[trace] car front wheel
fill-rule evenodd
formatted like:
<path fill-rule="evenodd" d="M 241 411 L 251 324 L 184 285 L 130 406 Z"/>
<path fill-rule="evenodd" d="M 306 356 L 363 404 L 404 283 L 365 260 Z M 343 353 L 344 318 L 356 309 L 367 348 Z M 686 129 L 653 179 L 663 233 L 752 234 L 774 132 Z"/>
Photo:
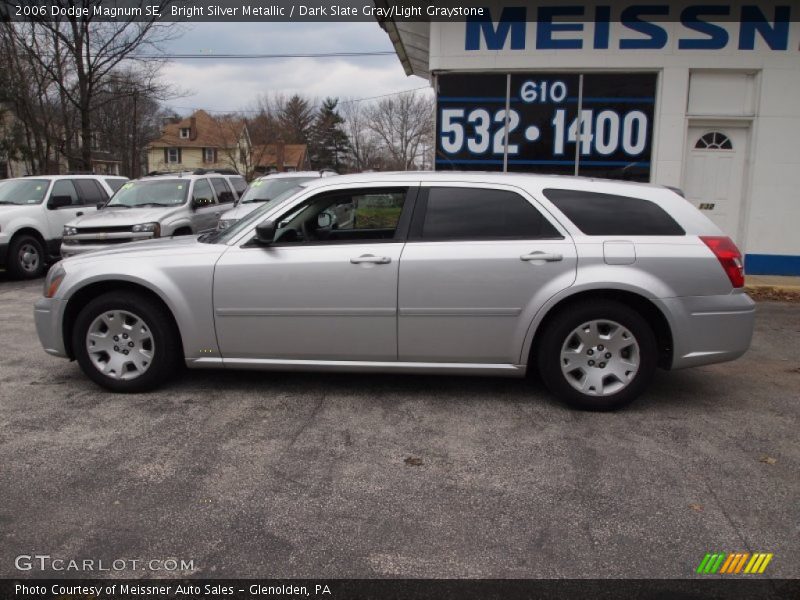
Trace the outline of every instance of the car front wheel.
<path fill-rule="evenodd" d="M 39 277 L 45 273 L 45 251 L 43 246 L 39 239 L 30 235 L 20 235 L 14 238 L 9 249 L 8 266 L 9 270 L 14 277 L 21 279 L 31 279 Z"/>
<path fill-rule="evenodd" d="M 616 410 L 635 400 L 649 385 L 657 364 L 657 344 L 652 329 L 639 313 L 625 304 L 609 300 L 600 300 L 572 305 L 558 313 L 545 328 L 538 353 L 538 364 L 540 375 L 552 393 L 574 407 L 590 410 Z"/>
<path fill-rule="evenodd" d="M 170 316 L 164 308 L 150 298 L 143 295 L 118 292 L 111 292 L 92 300 L 78 315 L 73 333 L 72 343 L 76 358 L 83 372 L 96 383 L 114 392 L 133 393 L 152 390 L 166 381 L 179 365 L 181 352 L 178 332 Z"/>

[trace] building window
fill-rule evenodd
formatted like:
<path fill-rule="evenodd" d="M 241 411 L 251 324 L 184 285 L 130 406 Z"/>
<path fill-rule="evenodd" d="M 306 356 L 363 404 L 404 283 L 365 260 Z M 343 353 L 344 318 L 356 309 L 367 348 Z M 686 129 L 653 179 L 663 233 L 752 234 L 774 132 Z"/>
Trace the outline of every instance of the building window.
<path fill-rule="evenodd" d="M 205 163 L 216 163 L 216 152 L 214 148 L 204 148 L 204 157 L 203 159 Z"/>
<path fill-rule="evenodd" d="M 180 138 L 185 139 L 189 139 L 190 137 L 191 129 L 189 128 L 181 128 L 180 131 Z"/>
<path fill-rule="evenodd" d="M 695 144 L 695 149 L 706 149 L 715 150 L 720 149 L 729 150 L 733 149 L 732 143 L 729 137 L 723 133 L 719 132 L 709 132 L 700 137 Z"/>
<path fill-rule="evenodd" d="M 178 148 L 169 148 L 167 152 L 167 163 L 176 163 L 180 162 L 180 154 Z"/>

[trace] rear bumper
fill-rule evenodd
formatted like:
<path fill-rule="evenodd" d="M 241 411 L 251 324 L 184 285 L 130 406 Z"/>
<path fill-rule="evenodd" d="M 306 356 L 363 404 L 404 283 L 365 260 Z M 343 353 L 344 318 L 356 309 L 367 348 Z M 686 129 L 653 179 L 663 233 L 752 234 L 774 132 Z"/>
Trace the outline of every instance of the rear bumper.
<path fill-rule="evenodd" d="M 659 299 L 662 309 L 669 319 L 673 336 L 673 351 L 672 368 L 677 369 L 735 360 L 744 354 L 750 346 L 754 327 L 755 311 L 755 304 L 746 293 L 736 292 L 725 296 L 700 296 Z"/>
<path fill-rule="evenodd" d="M 35 302 L 34 309 L 34 316 L 37 333 L 41 344 L 47 353 L 56 356 L 67 358 L 67 354 L 64 346 L 61 328 L 61 301 L 56 299 L 48 298 L 41 298 Z"/>

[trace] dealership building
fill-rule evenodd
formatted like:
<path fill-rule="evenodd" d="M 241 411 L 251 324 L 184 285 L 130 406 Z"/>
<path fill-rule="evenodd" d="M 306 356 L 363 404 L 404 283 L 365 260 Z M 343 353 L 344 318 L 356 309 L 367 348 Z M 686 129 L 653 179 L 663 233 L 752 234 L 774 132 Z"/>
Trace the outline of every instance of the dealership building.
<path fill-rule="evenodd" d="M 535 2 L 484 2 L 484 14 L 463 20 L 425 22 L 381 20 L 407 73 L 427 78 L 436 91 L 436 169 L 540 172 L 634 180 L 676 187 L 736 241 L 745 256 L 746 271 L 751 274 L 800 275 L 800 5 L 794 0 L 734 2 L 593 2 L 546 0 Z"/>

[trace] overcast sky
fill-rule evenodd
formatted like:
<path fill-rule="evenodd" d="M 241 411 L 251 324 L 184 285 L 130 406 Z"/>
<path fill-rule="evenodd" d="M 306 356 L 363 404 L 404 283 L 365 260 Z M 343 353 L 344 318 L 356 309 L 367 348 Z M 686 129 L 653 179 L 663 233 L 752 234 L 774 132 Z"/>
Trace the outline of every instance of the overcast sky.
<path fill-rule="evenodd" d="M 173 60 L 163 68 L 163 79 L 189 93 L 167 104 L 183 115 L 195 109 L 230 111 L 250 108 L 259 94 L 277 92 L 290 94 L 296 92 L 312 97 L 334 96 L 341 99 L 366 97 L 426 86 L 426 80 L 413 76 L 408 78 L 395 55 L 374 57 L 220 60 L 213 59 Z M 198 23 L 184 26 L 184 34 L 163 48 L 169 54 L 201 53 L 208 54 L 257 53 L 313 53 L 393 50 L 388 37 L 376 22 L 338 23 Z"/>

